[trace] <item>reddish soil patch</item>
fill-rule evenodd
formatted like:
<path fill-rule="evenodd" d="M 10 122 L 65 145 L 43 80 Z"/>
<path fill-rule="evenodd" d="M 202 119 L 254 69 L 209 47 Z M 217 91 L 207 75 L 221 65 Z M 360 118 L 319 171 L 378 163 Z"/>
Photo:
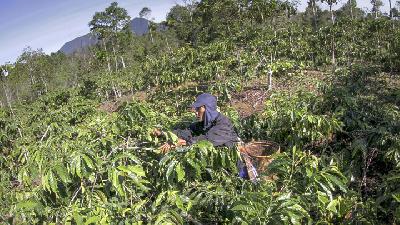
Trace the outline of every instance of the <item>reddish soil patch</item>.
<path fill-rule="evenodd" d="M 240 117 L 244 118 L 249 116 L 256 112 L 261 112 L 264 108 L 264 103 L 269 96 L 268 91 L 259 88 L 257 89 L 250 89 L 239 93 L 235 93 L 230 103 L 230 105 L 234 107 L 239 113 Z"/>
<path fill-rule="evenodd" d="M 238 111 L 241 118 L 247 117 L 255 113 L 263 111 L 265 101 L 270 97 L 272 93 L 283 92 L 294 92 L 300 89 L 304 89 L 312 92 L 316 91 L 317 87 L 317 82 L 322 81 L 326 78 L 325 74 L 319 71 L 303 71 L 303 73 L 298 75 L 288 75 L 284 77 L 273 77 L 273 85 L 272 90 L 267 90 L 266 84 L 260 84 L 260 80 L 268 80 L 264 78 L 262 79 L 256 79 L 249 82 L 249 86 L 239 93 L 232 94 L 232 99 L 229 104 Z"/>
<path fill-rule="evenodd" d="M 104 111 L 109 113 L 116 112 L 121 105 L 125 102 L 130 102 L 134 100 L 139 101 L 144 101 L 147 99 L 148 95 L 145 91 L 139 91 L 134 94 L 126 95 L 122 96 L 114 101 L 107 101 L 102 103 L 99 107 L 100 110 Z"/>
<path fill-rule="evenodd" d="M 110 113 L 117 111 L 117 110 L 119 106 L 117 102 L 109 101 L 105 102 L 103 102 L 99 107 L 100 110 Z"/>

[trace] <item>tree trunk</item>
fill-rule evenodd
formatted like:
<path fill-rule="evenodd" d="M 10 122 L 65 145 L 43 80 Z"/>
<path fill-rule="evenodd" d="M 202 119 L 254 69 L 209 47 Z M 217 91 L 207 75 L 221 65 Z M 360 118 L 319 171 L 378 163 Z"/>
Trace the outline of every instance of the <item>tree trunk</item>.
<path fill-rule="evenodd" d="M 375 19 L 379 18 L 378 17 L 378 13 L 377 0 L 375 0 L 373 3 L 373 8 L 375 12 Z"/>
<path fill-rule="evenodd" d="M 389 10 L 390 14 L 390 19 L 392 20 L 393 15 L 392 14 L 392 5 L 391 0 L 389 0 L 389 8 L 390 12 Z"/>
<path fill-rule="evenodd" d="M 269 69 L 268 76 L 268 90 L 270 90 L 271 92 L 272 88 L 272 71 L 273 70 Z"/>
<path fill-rule="evenodd" d="M 317 24 L 316 13 L 316 9 L 315 0 L 311 0 L 311 3 L 313 15 L 313 27 L 315 33 L 317 30 Z"/>
<path fill-rule="evenodd" d="M 126 67 L 126 64 L 125 64 L 123 56 L 120 56 L 121 61 L 123 69 L 127 68 Z"/>
<path fill-rule="evenodd" d="M 108 72 L 111 72 L 111 67 L 109 57 L 108 57 L 106 44 L 104 40 L 102 40 L 105 52 L 107 54 L 106 57 L 108 69 Z"/>
<path fill-rule="evenodd" d="M 118 93 L 116 88 L 113 82 L 112 83 L 112 89 L 114 93 L 114 99 L 115 101 L 118 97 Z"/>
<path fill-rule="evenodd" d="M 336 62 L 335 57 L 335 39 L 332 35 L 332 65 L 335 67 Z"/>
<path fill-rule="evenodd" d="M 153 43 L 154 42 L 152 33 L 151 24 L 149 20 L 148 19 L 148 24 L 149 34 L 150 32 L 151 43 Z"/>
<path fill-rule="evenodd" d="M 169 44 L 167 36 L 166 39 L 165 37 L 167 47 L 170 53 L 171 52 L 172 52 L 170 45 Z"/>
<path fill-rule="evenodd" d="M 21 101 L 19 95 L 19 89 L 17 88 L 15 88 L 16 92 L 16 95 L 17 103 L 20 103 Z"/>
<path fill-rule="evenodd" d="M 350 10 L 351 16 L 351 20 L 354 20 L 353 8 L 352 1 L 353 0 L 349 0 Z"/>
<path fill-rule="evenodd" d="M 43 73 L 41 79 L 43 83 L 45 90 L 44 88 L 44 93 L 47 93 L 48 92 L 47 83 L 44 78 L 44 74 Z"/>
<path fill-rule="evenodd" d="M 114 41 L 111 41 L 113 54 L 114 58 L 115 68 L 116 73 L 118 70 L 118 65 L 117 56 L 115 48 Z"/>
<path fill-rule="evenodd" d="M 29 66 L 29 73 L 31 88 L 34 93 L 35 91 L 34 87 L 36 82 L 35 83 L 35 79 L 33 75 L 33 70 L 31 66 Z"/>
<path fill-rule="evenodd" d="M 272 90 L 272 73 L 273 73 L 271 68 L 269 68 L 268 77 L 268 90 Z M 272 51 L 271 54 L 270 59 L 270 63 L 272 66 L 273 60 Z"/>
<path fill-rule="evenodd" d="M 8 91 L 9 93 L 7 85 L 4 83 L 6 82 L 5 79 L 2 78 L 1 80 L 2 84 L 6 99 L 6 102 L 12 113 L 13 115 L 13 110 L 12 108 L 11 101 Z"/>
<path fill-rule="evenodd" d="M 332 41 L 331 45 L 332 49 L 332 62 L 333 70 L 334 70 L 336 62 L 335 59 L 335 45 L 334 32 L 331 33 L 332 37 Z M 330 6 L 330 10 L 331 16 L 332 25 L 334 25 L 335 24 L 333 11 L 332 8 L 332 4 L 328 5 Z M 334 28 L 333 26 L 332 29 Z"/>
<path fill-rule="evenodd" d="M 6 96 L 6 101 L 11 113 L 13 119 L 15 119 L 15 116 L 14 111 L 12 107 L 11 101 L 8 91 L 8 85 L 7 87 L 5 79 L 1 78 L 2 85 Z M 20 137 L 22 137 L 22 133 L 19 127 L 17 125 L 18 134 L 19 132 Z"/>

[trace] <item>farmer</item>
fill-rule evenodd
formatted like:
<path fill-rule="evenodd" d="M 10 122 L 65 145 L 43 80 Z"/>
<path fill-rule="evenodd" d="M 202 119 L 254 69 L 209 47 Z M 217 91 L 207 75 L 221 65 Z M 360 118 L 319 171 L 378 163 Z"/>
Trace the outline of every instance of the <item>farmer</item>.
<path fill-rule="evenodd" d="M 220 146 L 233 147 L 238 141 L 238 137 L 234 129 L 232 124 L 228 118 L 217 111 L 217 101 L 215 96 L 207 93 L 203 93 L 197 97 L 196 101 L 190 106 L 194 112 L 198 120 L 199 121 L 192 124 L 187 128 L 174 130 L 174 132 L 179 138 L 177 143 L 175 144 L 166 143 L 161 146 L 161 151 L 165 153 L 178 146 L 191 145 L 202 140 L 207 140 L 215 146 Z M 158 135 L 162 134 L 159 130 L 154 132 Z"/>
<path fill-rule="evenodd" d="M 178 140 L 176 144 L 166 143 L 160 147 L 162 152 L 163 153 L 167 153 L 173 148 L 180 146 L 191 145 L 199 141 L 206 140 L 212 143 L 215 147 L 219 146 L 232 147 L 239 146 L 239 150 L 241 148 L 239 144 L 240 140 L 232 124 L 228 118 L 217 111 L 217 101 L 215 96 L 207 93 L 203 93 L 197 97 L 196 101 L 190 106 L 194 112 L 198 120 L 199 121 L 192 124 L 187 128 L 174 130 L 174 133 L 178 136 Z M 255 180 L 257 176 L 257 172 L 250 161 L 248 155 L 240 153 L 242 160 L 238 160 L 237 164 L 240 178 Z M 155 134 L 159 136 L 162 132 L 156 129 Z"/>

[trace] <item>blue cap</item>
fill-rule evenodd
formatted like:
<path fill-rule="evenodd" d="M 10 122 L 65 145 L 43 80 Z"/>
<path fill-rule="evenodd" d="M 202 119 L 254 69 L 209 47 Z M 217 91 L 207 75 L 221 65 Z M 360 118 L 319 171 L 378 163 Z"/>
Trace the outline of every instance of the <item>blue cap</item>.
<path fill-rule="evenodd" d="M 198 96 L 197 96 L 196 100 L 192 105 L 191 107 L 193 108 L 197 108 L 205 105 L 210 108 L 216 108 L 217 102 L 217 101 L 216 97 L 208 93 L 204 93 Z"/>

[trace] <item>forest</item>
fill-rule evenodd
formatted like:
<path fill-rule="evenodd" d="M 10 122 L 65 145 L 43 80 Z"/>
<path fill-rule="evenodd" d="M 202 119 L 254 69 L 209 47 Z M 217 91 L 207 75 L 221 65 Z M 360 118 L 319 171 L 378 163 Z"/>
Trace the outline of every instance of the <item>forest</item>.
<path fill-rule="evenodd" d="M 277 0 L 188 0 L 171 8 L 163 22 L 157 23 L 151 20 L 151 8 L 144 7 L 139 15 L 131 15 L 115 2 L 100 12 L 93 12 L 92 20 L 87 22 L 91 32 L 98 38 L 98 44 L 69 55 L 59 52 L 48 55 L 40 49 L 26 48 L 14 63 L 0 65 L 0 224 L 400 224 L 400 1 L 388 0 L 390 12 L 382 12 L 382 0 L 371 0 L 372 11 L 365 11 L 357 6 L 356 0 L 342 0 L 343 5 L 337 9 L 338 0 L 308 0 L 305 12 L 299 12 L 297 1 Z M 238 177 L 238 149 L 216 147 L 206 141 L 178 148 L 165 154 L 159 150 L 163 143 L 177 141 L 172 131 L 176 127 L 185 127 L 196 119 L 188 109 L 198 95 L 205 92 L 218 96 L 218 109 L 232 121 L 241 139 L 246 142 L 265 140 L 280 144 L 280 150 L 270 154 L 271 161 L 256 183 Z M 149 32 L 142 36 L 135 35 L 127 28 L 132 16 L 148 18 Z M 153 135 L 155 129 L 164 130 L 164 135 L 158 138 Z"/>

